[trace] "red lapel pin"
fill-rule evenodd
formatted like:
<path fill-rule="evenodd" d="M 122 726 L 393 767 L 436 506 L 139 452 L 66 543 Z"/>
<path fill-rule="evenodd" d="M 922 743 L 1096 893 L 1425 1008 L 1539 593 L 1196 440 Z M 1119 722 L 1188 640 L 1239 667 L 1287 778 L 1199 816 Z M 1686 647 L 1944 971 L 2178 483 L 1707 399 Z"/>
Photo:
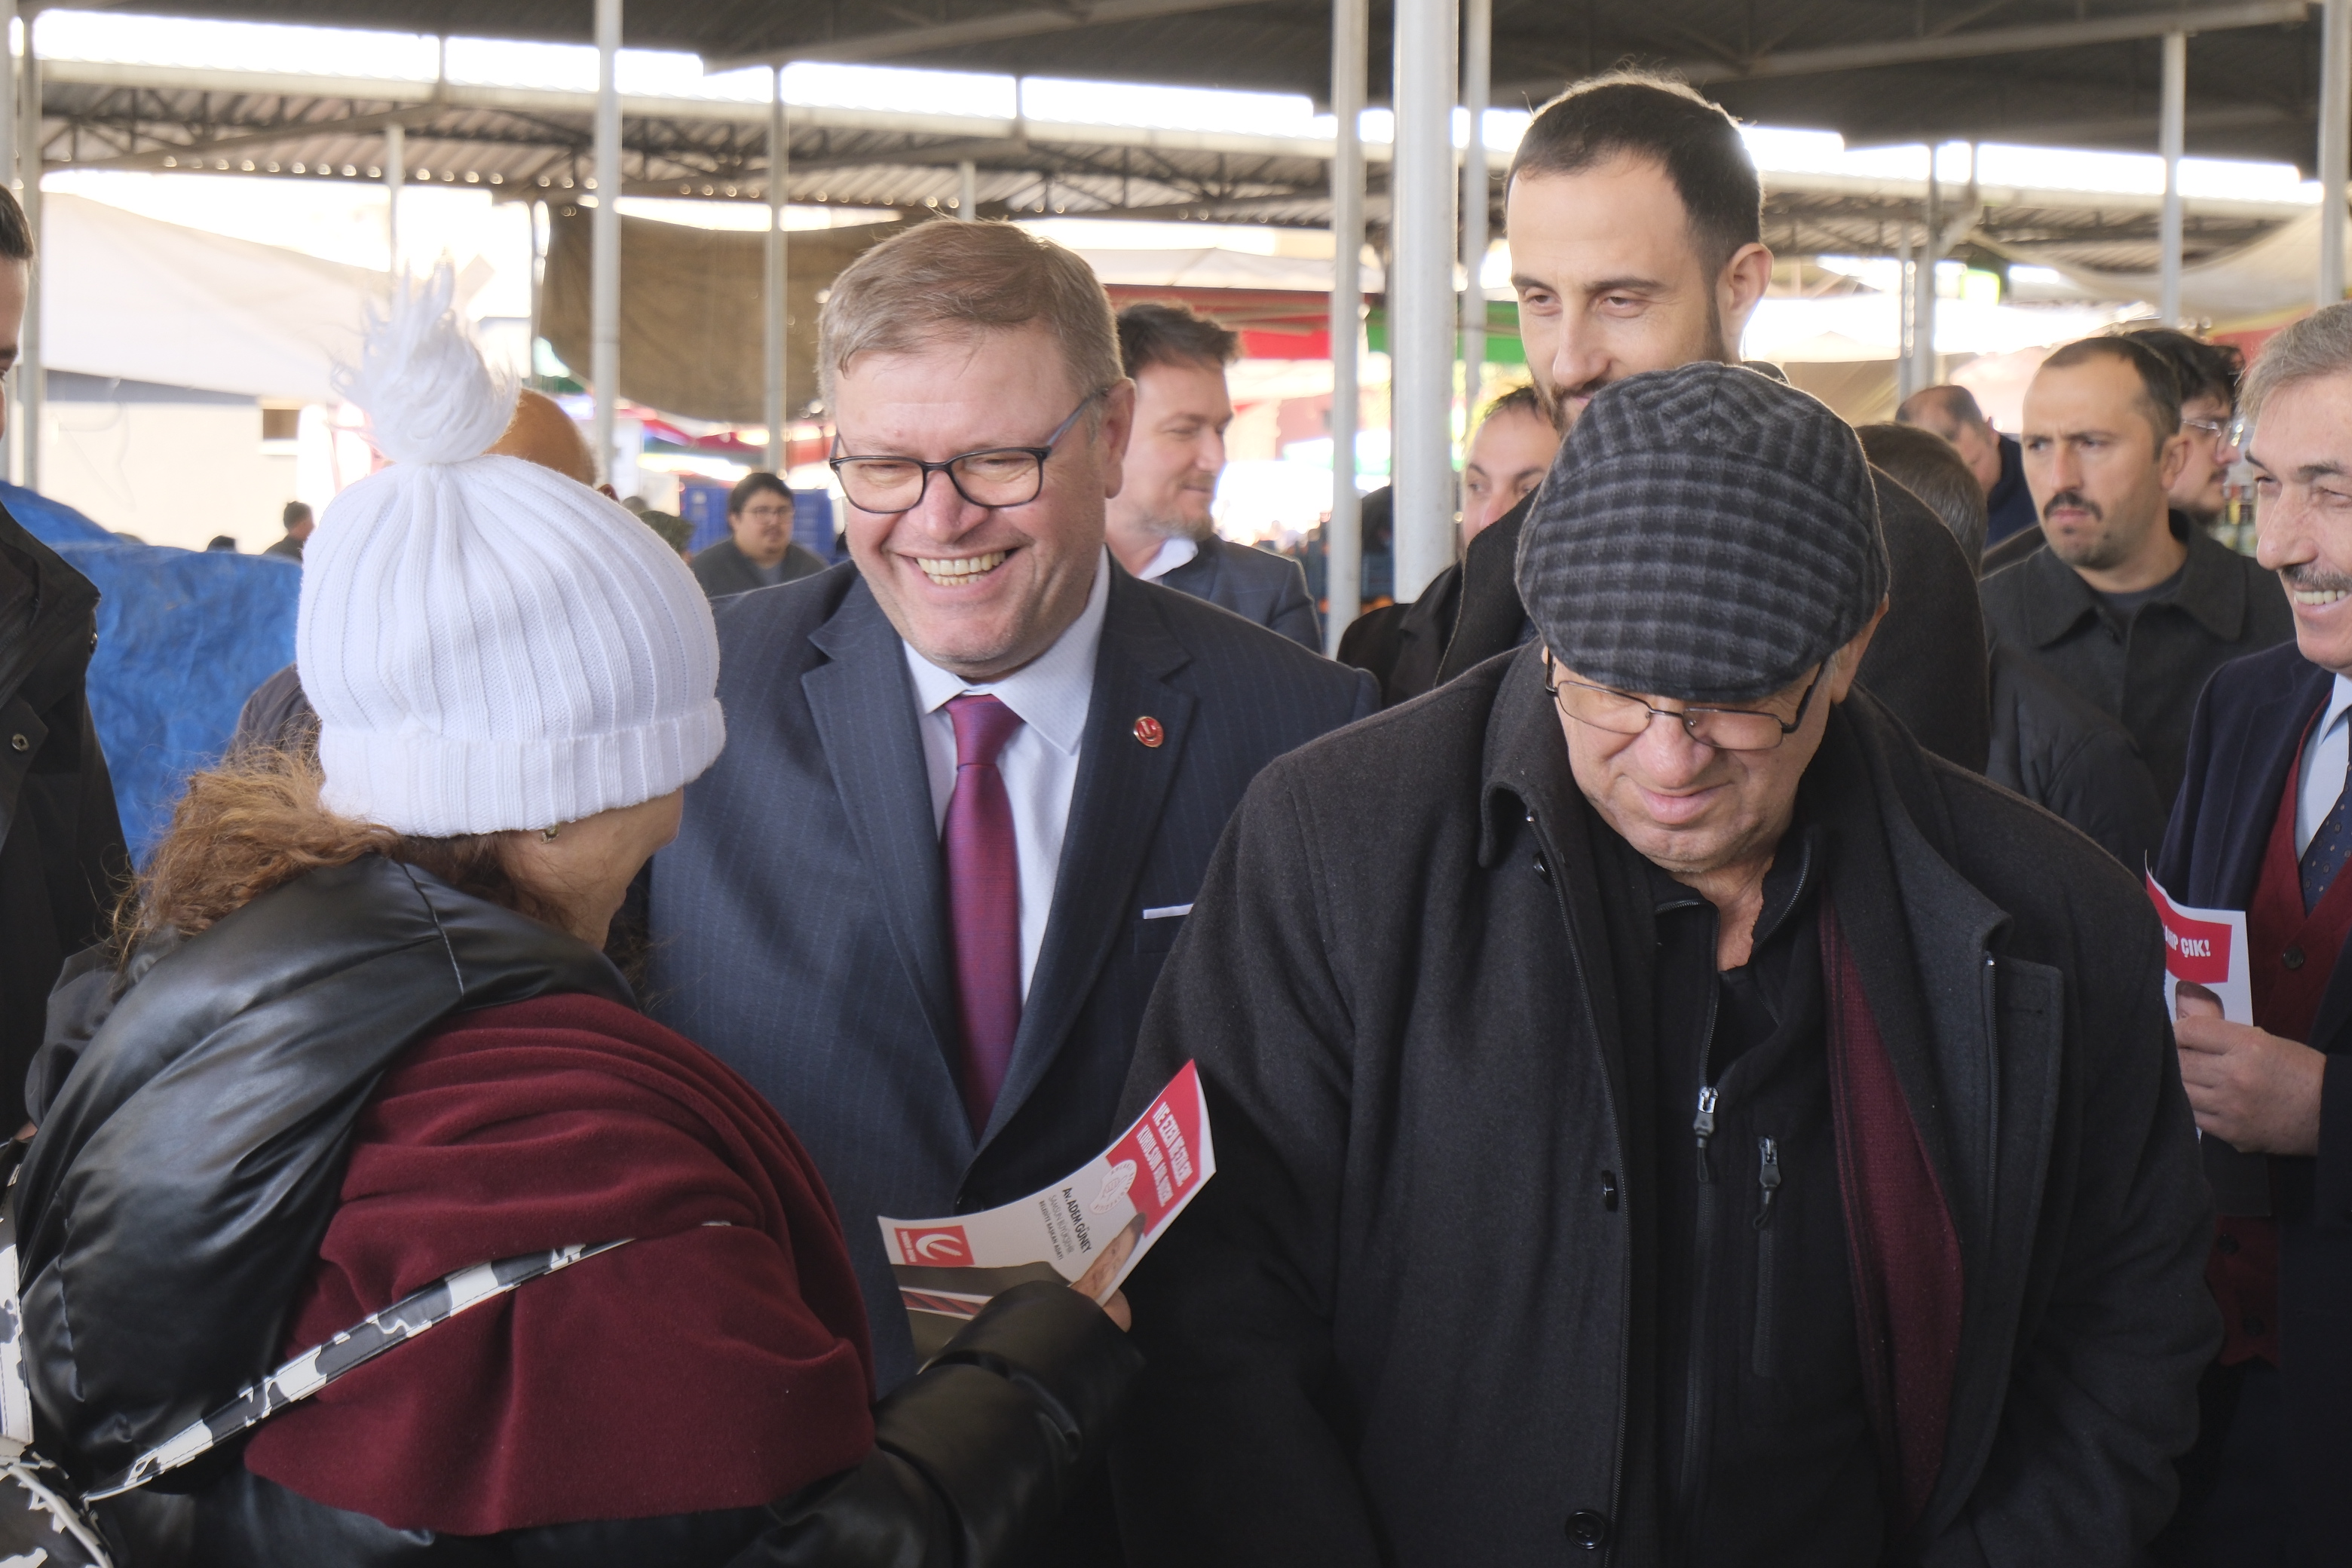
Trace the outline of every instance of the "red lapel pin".
<path fill-rule="evenodd" d="M 1132 732 L 1136 740 L 1148 748 L 1159 748 L 1165 739 L 1164 728 L 1157 719 L 1150 716 L 1137 718 L 1132 727 Z"/>

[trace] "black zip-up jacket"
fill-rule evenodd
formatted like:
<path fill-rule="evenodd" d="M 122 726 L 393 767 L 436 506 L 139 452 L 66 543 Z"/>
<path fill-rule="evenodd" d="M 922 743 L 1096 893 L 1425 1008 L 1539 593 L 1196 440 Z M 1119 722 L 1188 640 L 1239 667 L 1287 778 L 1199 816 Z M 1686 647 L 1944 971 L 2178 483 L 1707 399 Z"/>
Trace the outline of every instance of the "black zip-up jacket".
<path fill-rule="evenodd" d="M 22 1124 L 24 1077 L 42 1039 L 47 998 L 65 959 L 103 935 L 117 886 L 129 870 L 112 786 L 86 701 L 86 670 L 94 647 L 98 595 L 90 583 L 0 509 L 0 1134 Z"/>
<path fill-rule="evenodd" d="M 1990 651 L 1992 729 L 1986 776 L 2053 813 L 2089 837 L 2135 873 L 2144 868 L 2164 838 L 2167 808 L 2129 731 L 2015 649 L 1997 642 Z"/>
<path fill-rule="evenodd" d="M 564 933 L 451 889 L 421 871 L 373 857 L 284 884 L 185 942 L 150 942 L 121 976 L 85 962 L 65 987 L 35 1080 L 41 1124 L 19 1183 L 23 1326 L 41 1447 L 88 1478 L 110 1471 L 276 1365 L 292 1309 L 337 1203 L 352 1128 L 384 1068 L 453 1012 L 572 990 L 629 1001 L 628 988 L 605 958 Z M 876 1409 L 877 1446 L 861 1465 L 767 1506 L 646 1520 L 589 1521 L 468 1540 L 404 1530 L 314 1502 L 244 1470 L 231 1447 L 107 1510 L 138 1568 L 183 1562 L 250 1568 L 499 1563 L 751 1568 L 975 1567 L 1023 1559 L 1097 1462 L 1105 1429 L 1136 1368 L 1136 1353 L 1096 1306 L 1071 1290 L 1042 1285 L 1000 1298 L 926 1371 Z M 627 1411 L 614 1411 L 610 1441 L 632 1441 Z"/>
<path fill-rule="evenodd" d="M 1661 1198 L 1633 1176 L 1656 1161 L 1625 1100 L 1624 901 L 1596 855 L 1534 648 L 1280 758 L 1259 775 L 1228 828 L 1147 1013 L 1127 1099 L 1195 1058 L 1209 1093 L 1219 1173 L 1129 1282 L 1147 1370 L 1113 1463 L 1131 1563 L 1157 1565 L 1651 1563 L 1660 1560 L 1655 1403 L 1643 1345 L 1657 1318 L 1641 1232 Z M 1961 1286 L 1939 1452 L 1922 1472 L 1918 1519 L 1885 1559 L 1942 1567 L 2128 1563 L 2171 1510 L 2174 1461 L 2196 1433 L 2195 1383 L 2220 1334 L 2203 1275 L 2211 1213 L 2158 990 L 2162 951 L 2155 918 L 2133 877 L 2078 834 L 1980 778 L 1932 758 L 1859 689 L 1834 711 L 1808 776 L 1823 837 L 1822 883 L 1954 1237 Z"/>
<path fill-rule="evenodd" d="M 2121 723 L 2133 735 L 2168 812 L 2181 786 L 2194 706 L 2209 678 L 2230 660 L 2294 638 L 2293 613 L 2275 574 L 2221 545 L 2176 510 L 2170 514 L 2172 530 L 2188 546 L 2183 579 L 2169 595 L 2141 605 L 2126 626 L 2116 626 L 2099 598 L 2076 572 L 2046 548 L 1985 579 L 1980 587 L 1985 619 L 1991 635 Z"/>

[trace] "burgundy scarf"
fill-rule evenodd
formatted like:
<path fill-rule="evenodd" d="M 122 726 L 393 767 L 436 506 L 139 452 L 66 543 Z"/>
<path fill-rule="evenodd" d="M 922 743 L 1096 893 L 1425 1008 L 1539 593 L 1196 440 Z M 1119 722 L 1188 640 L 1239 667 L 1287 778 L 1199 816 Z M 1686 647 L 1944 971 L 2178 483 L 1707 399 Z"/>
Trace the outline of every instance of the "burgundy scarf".
<path fill-rule="evenodd" d="M 1864 990 L 1859 968 L 1825 896 L 1820 920 L 1833 1114 L 1862 1362 L 1864 1397 L 1898 1531 L 1908 1531 L 1923 1514 L 1940 1471 L 1958 1349 L 1963 1298 L 1958 1233 Z"/>
<path fill-rule="evenodd" d="M 872 1447 L 871 1364 L 861 1300 L 835 1210 L 814 1164 L 772 1107 L 730 1069 L 690 1042 L 611 1000 L 568 994 L 458 1015 L 388 1071 L 361 1121 L 341 1199 L 285 1349 L 292 1354 L 457 1268 L 560 1245 L 635 1237 L 635 1244 L 523 1287 L 396 1349 L 263 1426 L 244 1455 L 247 1468 L 313 1500 L 404 1528 L 475 1536 L 550 1523 L 762 1505 L 858 1463 Z"/>

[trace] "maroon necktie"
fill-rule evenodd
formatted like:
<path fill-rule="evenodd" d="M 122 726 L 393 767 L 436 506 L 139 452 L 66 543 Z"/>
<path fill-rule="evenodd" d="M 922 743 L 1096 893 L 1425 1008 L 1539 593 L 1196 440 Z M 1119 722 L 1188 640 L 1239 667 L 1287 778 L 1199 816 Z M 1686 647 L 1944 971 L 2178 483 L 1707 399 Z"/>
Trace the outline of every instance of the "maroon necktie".
<path fill-rule="evenodd" d="M 993 696 L 966 693 L 946 703 L 957 737 L 957 770 L 942 837 L 963 1041 L 959 1068 L 960 1087 L 975 1136 L 986 1126 L 1007 1070 L 1022 1013 L 1019 864 L 1010 798 L 997 763 L 1001 751 L 1024 721 Z"/>

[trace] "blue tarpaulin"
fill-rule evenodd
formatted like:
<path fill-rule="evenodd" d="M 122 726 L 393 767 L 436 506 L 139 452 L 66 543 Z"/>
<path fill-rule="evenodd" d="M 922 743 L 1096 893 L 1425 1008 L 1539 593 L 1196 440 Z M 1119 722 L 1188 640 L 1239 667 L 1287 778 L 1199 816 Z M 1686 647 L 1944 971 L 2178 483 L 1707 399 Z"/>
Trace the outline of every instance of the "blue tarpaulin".
<path fill-rule="evenodd" d="M 98 642 L 88 673 L 89 701 L 112 779 L 125 837 L 134 860 L 142 862 L 163 833 L 188 774 L 220 759 L 246 698 L 263 679 L 292 660 L 300 572 L 297 564 L 276 558 L 144 545 L 114 535 L 77 510 L 17 486 L 0 483 L 0 501 L 23 526 L 89 578 L 99 590 Z"/>

